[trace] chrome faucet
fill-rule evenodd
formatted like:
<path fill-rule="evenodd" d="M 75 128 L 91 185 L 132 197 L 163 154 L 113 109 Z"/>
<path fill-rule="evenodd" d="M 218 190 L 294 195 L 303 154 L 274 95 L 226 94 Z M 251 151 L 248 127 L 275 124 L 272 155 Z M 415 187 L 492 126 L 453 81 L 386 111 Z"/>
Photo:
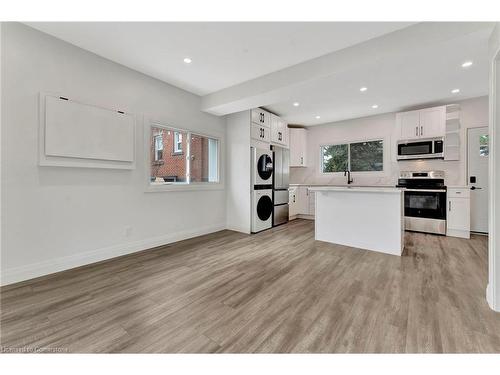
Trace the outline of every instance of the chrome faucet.
<path fill-rule="evenodd" d="M 347 184 L 351 184 L 353 181 L 353 179 L 351 177 L 351 172 L 350 170 L 346 168 L 344 172 L 344 176 L 347 176 Z"/>

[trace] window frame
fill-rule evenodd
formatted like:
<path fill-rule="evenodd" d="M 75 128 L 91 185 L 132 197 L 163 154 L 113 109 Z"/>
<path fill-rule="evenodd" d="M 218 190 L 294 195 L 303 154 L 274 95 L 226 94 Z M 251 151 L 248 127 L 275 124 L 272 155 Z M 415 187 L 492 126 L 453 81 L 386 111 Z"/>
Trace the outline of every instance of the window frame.
<path fill-rule="evenodd" d="M 145 150 L 144 154 L 145 164 L 145 181 L 146 185 L 145 192 L 183 191 L 196 190 L 224 190 L 224 184 L 222 170 L 222 159 L 221 159 L 223 143 L 221 136 L 206 133 L 198 131 L 193 131 L 175 126 L 170 125 L 166 125 L 160 122 L 155 121 L 151 121 L 145 124 L 144 139 Z M 151 182 L 151 168 L 154 161 L 151 157 L 151 139 L 153 136 L 152 128 L 160 128 L 166 131 L 183 132 L 186 136 L 186 150 L 183 150 L 182 154 L 186 164 L 186 182 L 173 182 L 155 183 Z M 191 138 L 191 134 L 207 138 L 213 139 L 217 141 L 217 172 L 218 182 L 203 181 L 195 182 L 190 181 L 190 164 L 191 154 L 190 150 Z"/>
<path fill-rule="evenodd" d="M 163 130 L 162 133 L 154 136 L 154 161 L 157 162 L 162 162 L 163 160 L 163 153 L 164 149 L 163 138 Z M 161 151 L 158 147 L 157 149 L 157 139 L 161 139 L 161 147 L 162 145 Z M 158 153 L 160 150 L 162 154 L 162 158 L 158 158 Z"/>
<path fill-rule="evenodd" d="M 182 138 L 182 134 L 183 132 L 176 130 L 173 130 L 174 133 L 173 138 L 173 154 L 183 154 L 182 143 L 183 142 Z M 186 131 L 184 131 L 185 134 L 186 132 L 186 138 L 188 137 L 188 134 L 190 134 Z M 179 136 L 181 137 L 179 143 Z M 187 142 L 188 139 L 186 139 Z M 180 148 L 179 146 L 180 143 Z"/>
<path fill-rule="evenodd" d="M 344 174 L 344 171 L 340 172 L 323 172 L 323 147 L 342 145 L 347 144 L 348 148 L 348 164 L 349 170 L 351 167 L 351 144 L 367 142 L 376 142 L 383 141 L 383 161 L 382 170 L 378 171 L 351 171 L 351 175 L 364 175 L 377 176 L 386 175 L 386 163 L 389 162 L 386 157 L 387 147 L 386 148 L 387 142 L 386 138 L 382 137 L 376 137 L 378 138 L 373 138 L 357 140 L 348 140 L 335 142 L 321 143 L 319 146 L 319 171 L 321 175 L 328 176 L 340 176 Z"/>

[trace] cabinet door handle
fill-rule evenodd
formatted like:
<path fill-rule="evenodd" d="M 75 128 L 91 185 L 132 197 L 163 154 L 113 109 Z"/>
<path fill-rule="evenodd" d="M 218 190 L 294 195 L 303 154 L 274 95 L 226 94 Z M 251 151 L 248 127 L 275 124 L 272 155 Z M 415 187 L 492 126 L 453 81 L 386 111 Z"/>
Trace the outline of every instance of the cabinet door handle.
<path fill-rule="evenodd" d="M 301 166 L 303 163 L 303 157 L 301 157 Z"/>
<path fill-rule="evenodd" d="M 265 138 L 265 130 L 266 129 L 262 128 L 262 138 Z"/>
<path fill-rule="evenodd" d="M 449 201 L 449 211 L 451 211 L 452 207 L 452 201 Z"/>
<path fill-rule="evenodd" d="M 423 136 L 423 126 L 421 126 L 420 129 L 420 136 Z"/>
<path fill-rule="evenodd" d="M 416 136 L 418 136 L 418 126 L 416 126 Z"/>

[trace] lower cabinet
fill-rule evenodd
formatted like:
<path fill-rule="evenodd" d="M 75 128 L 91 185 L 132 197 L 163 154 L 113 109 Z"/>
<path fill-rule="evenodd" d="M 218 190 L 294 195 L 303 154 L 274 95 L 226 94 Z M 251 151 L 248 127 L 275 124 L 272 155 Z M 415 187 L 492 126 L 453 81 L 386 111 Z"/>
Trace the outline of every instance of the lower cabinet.
<path fill-rule="evenodd" d="M 308 219 L 313 219 L 315 211 L 315 193 L 308 190 L 310 186 L 298 186 L 294 187 L 291 187 L 289 191 L 290 193 L 289 198 L 289 217 L 293 219 L 297 217 Z"/>
<path fill-rule="evenodd" d="M 447 192 L 447 236 L 466 238 L 470 238 L 470 190 L 465 187 L 463 188 L 449 188 Z"/>
<path fill-rule="evenodd" d="M 298 195 L 298 188 L 296 187 L 290 187 L 289 190 L 289 218 L 295 217 L 298 213 L 298 199 L 297 201 Z"/>

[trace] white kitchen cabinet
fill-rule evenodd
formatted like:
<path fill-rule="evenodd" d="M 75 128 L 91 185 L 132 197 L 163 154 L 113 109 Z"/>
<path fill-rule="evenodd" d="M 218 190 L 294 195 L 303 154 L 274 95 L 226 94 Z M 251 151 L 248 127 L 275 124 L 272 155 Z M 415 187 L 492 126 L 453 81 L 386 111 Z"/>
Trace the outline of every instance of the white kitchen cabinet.
<path fill-rule="evenodd" d="M 309 206 L 309 213 L 307 214 L 314 216 L 315 214 L 315 192 L 313 191 L 309 191 L 309 200 L 308 198 Z"/>
<path fill-rule="evenodd" d="M 251 123 L 251 138 L 256 140 L 259 141 L 266 142 L 270 142 L 271 136 L 270 128 L 265 127 L 255 123 Z"/>
<path fill-rule="evenodd" d="M 307 138 L 307 130 L 303 128 L 289 128 L 290 150 L 290 167 L 305 167 L 307 164 L 306 158 Z"/>
<path fill-rule="evenodd" d="M 439 106 L 441 107 L 436 107 L 424 109 L 420 110 L 420 131 L 419 135 L 421 138 L 438 137 L 444 137 L 446 130 L 446 106 Z"/>
<path fill-rule="evenodd" d="M 470 190 L 466 187 L 461 188 L 450 188 L 447 192 L 447 236 L 466 238 L 470 238 Z"/>
<path fill-rule="evenodd" d="M 410 140 L 423 138 L 444 137 L 446 129 L 446 106 L 438 106 L 440 107 L 435 107 L 412 111 L 397 113 L 396 116 L 396 122 L 400 132 L 400 139 Z"/>
<path fill-rule="evenodd" d="M 298 214 L 301 215 L 309 215 L 309 197 L 308 186 L 299 186 L 298 189 L 297 199 L 298 205 L 297 210 L 298 208 Z"/>
<path fill-rule="evenodd" d="M 297 215 L 298 215 L 299 210 L 298 209 L 298 188 L 296 187 L 290 187 L 289 190 L 289 218 L 293 217 Z"/>
<path fill-rule="evenodd" d="M 284 121 L 279 117 L 271 113 L 271 143 L 284 147 L 288 148 L 288 126 L 285 121 Z"/>
<path fill-rule="evenodd" d="M 252 122 L 268 128 L 270 127 L 271 119 L 271 114 L 268 112 L 259 108 L 255 108 L 257 109 L 252 109 L 251 114 L 251 118 Z"/>
<path fill-rule="evenodd" d="M 289 189 L 289 217 L 295 217 L 298 215 L 300 218 L 311 219 L 314 217 L 315 209 L 315 193 L 310 191 L 309 190 L 310 186 L 294 186 Z"/>
<path fill-rule="evenodd" d="M 399 129 L 400 129 L 401 139 L 413 139 L 419 137 L 420 115 L 420 111 L 410 111 L 408 112 L 399 113 L 396 115 L 396 119 Z"/>

